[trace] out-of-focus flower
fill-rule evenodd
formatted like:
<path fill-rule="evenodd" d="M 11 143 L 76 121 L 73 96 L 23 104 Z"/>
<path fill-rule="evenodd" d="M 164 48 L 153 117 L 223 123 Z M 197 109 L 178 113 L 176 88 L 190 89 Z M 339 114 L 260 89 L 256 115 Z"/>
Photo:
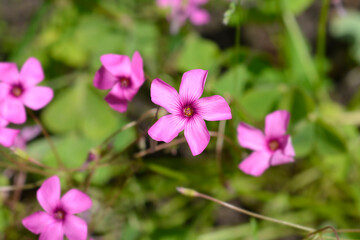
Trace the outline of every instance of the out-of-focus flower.
<path fill-rule="evenodd" d="M 17 135 L 19 134 L 20 130 L 8 128 L 5 127 L 8 125 L 8 121 L 7 121 L 1 117 L 1 114 L 0 115 L 0 145 L 5 146 L 3 147 L 8 147 L 12 146 Z M 0 103 L 0 109 L 2 107 Z M 1 110 L 0 112 L 1 113 Z"/>
<path fill-rule="evenodd" d="M 184 25 L 187 19 L 189 19 L 193 25 L 204 25 L 210 21 L 210 17 L 209 13 L 205 10 L 200 8 L 201 5 L 206 4 L 209 0 L 157 0 L 157 6 L 164 8 L 170 8 L 171 10 L 169 17 L 169 21 L 171 22 L 171 26 L 170 31 L 174 34 L 178 32 L 180 28 Z"/>
<path fill-rule="evenodd" d="M 96 72 L 93 83 L 96 88 L 104 90 L 111 89 L 111 90 L 105 98 L 111 108 L 119 112 L 126 112 L 127 108 L 128 102 L 132 100 L 145 80 L 143 68 L 143 61 L 141 55 L 136 51 L 133 56 L 131 62 L 129 57 L 125 55 L 110 54 L 102 55 L 100 59 L 103 66 Z"/>
<path fill-rule="evenodd" d="M 240 123 L 237 130 L 238 134 L 238 139 L 241 146 L 255 151 L 239 164 L 240 169 L 247 174 L 258 176 L 262 175 L 265 170 L 271 166 L 293 162 L 294 160 L 295 153 L 292 145 L 290 136 L 285 134 L 286 132 L 290 117 L 290 113 L 284 110 L 278 110 L 266 116 L 265 123 L 265 136 L 262 131 L 244 123 Z"/>
<path fill-rule="evenodd" d="M 41 127 L 37 125 L 33 126 L 26 127 L 20 130 L 20 132 L 15 139 L 13 144 L 12 147 L 16 147 L 21 149 L 24 150 L 26 149 L 26 143 L 31 140 L 38 136 L 41 132 Z"/>
<path fill-rule="evenodd" d="M 15 124 L 23 124 L 26 120 L 26 114 L 24 105 L 33 110 L 39 110 L 49 103 L 53 97 L 53 91 L 51 88 L 42 86 L 35 86 L 44 79 L 44 74 L 40 62 L 31 56 L 24 64 L 20 72 L 19 72 L 15 63 L 10 63 L 4 62 L 0 63 L 0 101 L 2 101 L 1 114 L 4 119 Z"/>
<path fill-rule="evenodd" d="M 200 154 L 205 149 L 208 144 L 210 139 L 210 135 L 204 120 L 211 121 L 226 120 L 232 118 L 230 107 L 223 97 L 216 95 L 208 97 L 200 98 L 203 92 L 208 71 L 196 69 L 184 73 L 181 82 L 179 93 L 172 87 L 160 79 L 155 79 L 151 85 L 151 100 L 156 104 L 161 106 L 167 110 L 170 114 L 162 117 L 147 131 L 150 137 L 158 141 L 171 142 L 183 129 L 187 141 L 191 151 L 194 156 Z"/>
<path fill-rule="evenodd" d="M 37 198 L 40 204 L 45 211 L 39 211 L 23 219 L 22 224 L 29 230 L 35 234 L 40 234 L 40 240 L 62 240 L 65 235 L 70 240 L 86 240 L 87 236 L 87 223 L 82 219 L 73 215 L 87 210 L 92 207 L 92 202 L 89 196 L 79 190 L 73 189 L 69 190 L 60 200 L 61 187 L 59 178 L 57 176 L 53 176 L 44 181 L 44 182 L 37 192 Z"/>

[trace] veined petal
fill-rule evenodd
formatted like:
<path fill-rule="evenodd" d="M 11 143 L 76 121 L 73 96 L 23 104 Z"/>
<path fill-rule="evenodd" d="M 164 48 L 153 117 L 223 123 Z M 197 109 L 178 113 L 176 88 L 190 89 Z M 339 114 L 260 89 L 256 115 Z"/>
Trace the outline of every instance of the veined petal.
<path fill-rule="evenodd" d="M 137 51 L 133 54 L 131 66 L 132 67 L 131 82 L 133 88 L 138 88 L 143 84 L 145 80 L 143 66 L 143 61 L 141 55 Z"/>
<path fill-rule="evenodd" d="M 12 98 L 8 98 L 3 100 L 2 113 L 2 117 L 6 120 L 13 123 L 18 124 L 23 124 L 26 120 L 26 112 L 22 102 L 16 99 Z"/>
<path fill-rule="evenodd" d="M 76 189 L 70 189 L 61 199 L 61 204 L 62 206 L 65 210 L 67 214 L 74 214 L 82 212 L 87 210 L 92 207 L 92 202 L 90 197 L 86 194 Z"/>
<path fill-rule="evenodd" d="M 200 114 L 203 119 L 210 121 L 227 120 L 232 118 L 231 111 L 231 110 L 228 104 L 223 97 L 219 96 L 220 95 L 216 95 L 214 96 L 202 98 L 195 102 L 196 110 L 196 112 Z"/>
<path fill-rule="evenodd" d="M 270 165 L 272 166 L 284 164 L 289 163 L 294 161 L 294 160 L 293 156 L 288 156 L 283 154 L 281 150 L 276 150 L 272 155 L 270 161 Z"/>
<path fill-rule="evenodd" d="M 104 67 L 113 75 L 117 77 L 130 77 L 131 75 L 131 63 L 129 57 L 125 55 L 109 54 L 104 54 L 106 55 L 102 55 L 100 59 Z"/>
<path fill-rule="evenodd" d="M 202 25 L 206 24 L 210 21 L 210 17 L 209 13 L 205 10 L 197 8 L 194 8 L 191 12 L 190 16 L 190 21 L 195 25 Z"/>
<path fill-rule="evenodd" d="M 22 68 L 20 72 L 20 81 L 25 87 L 33 86 L 40 82 L 44 80 L 44 75 L 43 70 L 41 64 L 36 58 L 32 57 L 31 57 L 26 60 L 26 61 L 22 67 Z"/>
<path fill-rule="evenodd" d="M 157 141 L 163 141 L 167 143 L 172 141 L 184 128 L 187 120 L 185 117 L 182 117 L 174 114 L 170 114 L 162 117 L 148 130 L 148 133 L 151 138 Z"/>
<path fill-rule="evenodd" d="M 71 215 L 67 215 L 65 219 L 63 229 L 64 227 L 64 232 L 66 236 L 69 240 L 86 240 L 87 236 L 87 226 L 86 222 L 82 219 L 76 216 Z"/>
<path fill-rule="evenodd" d="M 207 70 L 198 69 L 194 69 L 186 72 L 183 74 L 179 92 L 179 94 L 181 98 L 184 103 L 192 103 L 197 100 L 199 99 L 203 92 L 206 79 L 208 72 Z"/>
<path fill-rule="evenodd" d="M 63 228 L 63 224 L 59 221 L 55 221 L 54 223 L 46 227 L 42 233 L 41 234 L 39 240 L 63 240 L 64 234 Z"/>
<path fill-rule="evenodd" d="M 17 135 L 19 134 L 20 130 L 8 128 L 1 128 L 0 126 L 0 144 L 6 147 L 8 147 L 12 146 Z"/>
<path fill-rule="evenodd" d="M 239 144 L 243 147 L 253 150 L 258 151 L 263 151 L 267 149 L 266 144 L 266 142 L 264 134 L 260 130 L 253 127 L 244 123 L 240 123 L 237 128 L 238 138 Z"/>
<path fill-rule="evenodd" d="M 27 228 L 30 231 L 35 234 L 39 234 L 44 231 L 47 227 L 51 225 L 56 221 L 52 216 L 47 213 L 42 211 L 38 211 L 27 217 L 23 219 L 22 218 L 22 223 L 26 229 Z"/>
<path fill-rule="evenodd" d="M 278 137 L 286 134 L 286 132 L 290 117 L 290 113 L 288 111 L 284 110 L 277 110 L 279 111 L 274 111 L 274 112 L 267 115 L 265 121 L 265 135 L 268 137 Z"/>
<path fill-rule="evenodd" d="M 168 112 L 176 114 L 181 113 L 181 101 L 179 95 L 175 89 L 171 86 L 160 79 L 157 78 L 152 81 L 151 86 L 151 98 L 152 102 L 166 109 Z"/>
<path fill-rule="evenodd" d="M 256 152 L 251 153 L 248 157 L 239 164 L 239 169 L 243 171 L 244 173 L 255 176 L 259 176 L 262 175 L 265 170 L 270 166 L 269 162 L 270 158 L 271 155 L 269 153 L 265 152 L 256 151 Z"/>
<path fill-rule="evenodd" d="M 189 146 L 193 156 L 195 156 L 203 152 L 210 140 L 210 135 L 205 123 L 205 121 L 199 116 L 201 115 L 195 115 L 190 118 L 186 124 L 184 134 Z"/>
<path fill-rule="evenodd" d="M 37 86 L 33 87 L 27 88 L 22 97 L 22 98 L 24 105 L 34 110 L 38 110 L 42 108 L 48 104 L 52 99 L 54 94 L 52 89 L 48 87 L 40 86 Z"/>
<path fill-rule="evenodd" d="M 116 77 L 109 72 L 103 65 L 96 73 L 94 78 L 93 83 L 95 87 L 102 90 L 106 90 L 112 88 L 117 81 L 118 81 L 118 77 Z"/>
<path fill-rule="evenodd" d="M 4 82 L 5 83 L 18 83 L 19 79 L 19 74 L 18 69 L 15 63 L 0 62 L 0 81 Z"/>
<path fill-rule="evenodd" d="M 61 191 L 60 182 L 59 178 L 56 176 L 52 176 L 44 181 L 40 188 L 38 189 L 37 194 L 37 198 L 40 204 L 45 211 L 49 213 L 53 213 L 54 210 L 57 206 L 60 200 L 60 195 Z"/>

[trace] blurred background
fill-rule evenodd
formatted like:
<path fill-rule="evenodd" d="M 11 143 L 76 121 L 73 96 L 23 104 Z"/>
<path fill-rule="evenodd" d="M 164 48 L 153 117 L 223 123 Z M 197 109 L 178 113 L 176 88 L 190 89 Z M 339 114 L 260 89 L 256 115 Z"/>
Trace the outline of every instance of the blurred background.
<path fill-rule="evenodd" d="M 127 240 L 203 240 L 268 239 L 289 240 L 304 239 L 304 232 L 272 223 L 251 218 L 202 199 L 188 198 L 176 192 L 177 186 L 189 187 L 257 213 L 315 228 L 330 226 L 340 229 L 360 227 L 360 139 L 359 135 L 360 115 L 360 0 L 240 0 L 236 1 L 210 0 L 200 7 L 209 12 L 210 20 L 206 25 L 194 26 L 189 20 L 175 33 L 170 32 L 171 21 L 169 9 L 159 7 L 154 0 L 76 0 L 0 0 L 0 61 L 15 62 L 19 67 L 32 55 L 41 61 L 46 76 L 44 84 L 54 89 L 56 95 L 49 105 L 36 113 L 51 137 L 67 170 L 57 169 L 56 157 L 46 139 L 41 134 L 27 143 L 26 150 L 16 152 L 17 156 L 3 148 L 0 157 L 0 239 L 34 239 L 38 238 L 21 226 L 21 219 L 40 209 L 36 196 L 36 190 L 44 179 L 56 173 L 62 180 L 63 193 L 73 187 L 87 192 L 95 203 L 90 211 L 81 215 L 89 223 L 89 236 L 96 240 L 122 239 Z M 96 154 L 97 146 L 118 129 L 137 119 L 145 112 L 156 107 L 150 100 L 151 79 L 160 78 L 178 89 L 182 74 L 186 71 L 198 68 L 209 70 L 203 96 L 223 95 L 231 106 L 233 118 L 225 122 L 206 122 L 213 136 L 208 147 L 201 155 L 193 157 L 186 142 L 171 145 L 163 150 L 154 152 L 149 151 L 156 143 L 148 137 L 147 130 L 155 121 L 153 114 L 137 125 L 120 132 L 95 161 L 89 154 L 90 150 Z M 250 152 L 238 146 L 236 128 L 241 120 L 262 130 L 266 114 L 278 109 L 286 109 L 292 114 L 288 132 L 292 137 L 297 159 L 291 164 L 272 167 L 259 177 L 248 176 L 238 169 L 238 165 Z M 132 56 L 135 50 L 142 55 L 147 80 L 130 104 L 126 113 L 118 113 L 111 109 L 102 98 L 107 94 L 93 87 L 92 82 L 95 73 L 101 65 L 99 58 L 103 54 L 112 53 Z M 24 126 L 12 126 L 21 129 L 36 124 L 30 117 Z M 360 239 L 360 234 L 346 233 L 343 238 Z M 39 164 L 30 163 L 29 158 L 36 160 Z M 22 163 L 20 168 L 15 161 Z"/>

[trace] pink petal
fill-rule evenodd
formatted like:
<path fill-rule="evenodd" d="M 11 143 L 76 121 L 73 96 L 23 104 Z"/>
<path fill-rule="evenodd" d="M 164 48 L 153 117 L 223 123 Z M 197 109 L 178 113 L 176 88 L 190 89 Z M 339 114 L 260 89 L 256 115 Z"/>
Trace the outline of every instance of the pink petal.
<path fill-rule="evenodd" d="M 294 157 L 295 156 L 295 152 L 292 144 L 291 138 L 289 135 L 285 146 L 285 147 L 283 151 L 285 155 Z"/>
<path fill-rule="evenodd" d="M 50 225 L 46 228 L 44 230 L 41 234 L 39 240 L 63 240 L 64 236 L 64 232 L 62 223 L 59 221 L 55 221 L 54 223 Z"/>
<path fill-rule="evenodd" d="M 177 115 L 171 114 L 161 117 L 148 131 L 148 133 L 151 138 L 157 141 L 171 142 L 184 128 L 187 119 L 183 117 Z"/>
<path fill-rule="evenodd" d="M 194 69 L 186 72 L 183 74 L 179 92 L 179 94 L 184 103 L 192 103 L 197 100 L 199 99 L 203 92 L 206 79 L 208 72 L 207 70 L 198 69 Z"/>
<path fill-rule="evenodd" d="M 44 79 L 44 75 L 43 70 L 41 64 L 36 58 L 32 57 L 30 57 L 24 64 L 20 72 L 20 82 L 22 82 L 26 87 L 33 86 L 40 82 Z"/>
<path fill-rule="evenodd" d="M 0 100 L 1 100 L 7 97 L 9 94 L 11 87 L 10 85 L 6 83 L 1 83 L 0 81 Z"/>
<path fill-rule="evenodd" d="M 210 21 L 210 17 L 209 13 L 205 10 L 201 9 L 195 9 L 191 12 L 190 17 L 190 21 L 195 25 L 202 25 L 206 24 Z"/>
<path fill-rule="evenodd" d="M 131 101 L 134 97 L 138 91 L 140 89 L 138 88 L 134 88 L 130 87 L 126 88 L 121 87 L 121 85 L 120 84 L 116 84 L 111 90 L 108 94 L 108 96 L 114 96 L 120 99 L 126 100 L 127 101 Z"/>
<path fill-rule="evenodd" d="M 82 219 L 76 216 L 71 215 L 67 215 L 64 224 L 64 232 L 66 236 L 69 240 L 86 240 L 87 236 L 87 223 Z"/>
<path fill-rule="evenodd" d="M 286 134 L 286 132 L 290 117 L 290 113 L 287 111 L 283 110 L 279 110 L 274 112 L 267 115 L 265 121 L 265 133 L 267 137 L 278 137 Z"/>
<path fill-rule="evenodd" d="M 92 207 L 92 202 L 90 197 L 86 194 L 76 189 L 70 189 L 61 199 L 61 204 L 62 206 L 65 210 L 67 214 L 74 214 L 82 212 L 87 210 Z"/>
<path fill-rule="evenodd" d="M 257 151 L 258 152 L 254 152 L 251 154 L 244 160 L 239 164 L 239 169 L 243 171 L 244 173 L 255 176 L 259 176 L 262 175 L 265 170 L 270 166 L 269 162 L 270 158 L 270 154 L 269 153 Z"/>
<path fill-rule="evenodd" d="M 157 0 L 156 2 L 159 7 L 166 7 L 170 5 L 171 0 Z"/>
<path fill-rule="evenodd" d="M 22 97 L 24 105 L 34 110 L 38 110 L 44 107 L 45 106 L 52 100 L 53 96 L 53 91 L 51 88 L 47 87 L 40 86 L 36 86 L 36 87 L 27 88 Z"/>
<path fill-rule="evenodd" d="M 189 146 L 193 156 L 195 156 L 203 152 L 210 140 L 210 135 L 207 128 L 204 120 L 198 115 L 195 115 L 191 118 L 190 118 L 186 124 L 184 134 Z"/>
<path fill-rule="evenodd" d="M 131 74 L 132 86 L 134 88 L 138 88 L 143 84 L 145 80 L 143 68 L 143 61 L 140 54 L 136 51 L 133 56 L 131 66 L 132 64 L 132 76 Z"/>
<path fill-rule="evenodd" d="M 253 150 L 258 151 L 266 150 L 267 148 L 265 139 L 264 134 L 260 130 L 253 127 L 244 123 L 240 123 L 237 128 L 238 138 L 239 144 L 243 147 Z"/>
<path fill-rule="evenodd" d="M 104 67 L 113 75 L 117 77 L 130 77 L 131 75 L 131 63 L 129 57 L 125 55 L 109 54 L 104 54 L 106 55 L 102 55 L 100 59 Z"/>
<path fill-rule="evenodd" d="M 44 231 L 47 227 L 51 225 L 56 221 L 52 216 L 47 213 L 42 211 L 38 211 L 27 217 L 22 220 L 22 223 L 26 229 L 27 228 L 30 231 L 35 234 L 39 234 Z"/>
<path fill-rule="evenodd" d="M 106 68 L 102 66 L 96 73 L 94 78 L 93 83 L 95 87 L 102 90 L 106 90 L 112 88 L 117 81 L 118 81 L 118 77 L 116 77 L 106 70 Z"/>
<path fill-rule="evenodd" d="M 8 147 L 12 146 L 17 135 L 19 134 L 20 130 L 13 129 L 9 128 L 0 128 L 0 144 L 6 147 Z"/>
<path fill-rule="evenodd" d="M 231 111 L 231 110 L 228 104 L 223 97 L 219 96 L 220 95 L 216 95 L 214 96 L 202 98 L 197 101 L 196 102 L 195 107 L 196 105 L 196 112 L 201 115 L 202 118 L 209 121 L 227 120 L 232 118 Z"/>
<path fill-rule="evenodd" d="M 4 82 L 5 83 L 18 83 L 19 81 L 19 74 L 18 69 L 15 63 L 0 62 L 0 81 Z"/>
<path fill-rule="evenodd" d="M 105 100 L 113 110 L 117 111 L 121 113 L 125 112 L 127 111 L 128 101 L 124 99 L 117 97 L 118 96 L 108 94 L 105 98 Z"/>
<path fill-rule="evenodd" d="M 207 0 L 190 0 L 190 3 L 198 5 L 202 5 L 207 3 L 209 1 Z"/>
<path fill-rule="evenodd" d="M 2 117 L 6 120 L 13 123 L 18 124 L 23 124 L 26 120 L 26 112 L 22 102 L 16 99 L 12 98 L 8 98 L 3 101 L 2 112 Z"/>
<path fill-rule="evenodd" d="M 152 81 L 151 88 L 151 98 L 152 102 L 166 109 L 168 112 L 177 114 L 178 113 L 182 111 L 181 108 L 181 101 L 179 96 L 176 90 L 171 86 L 160 79 L 157 78 Z"/>
<path fill-rule="evenodd" d="M 289 163 L 294 161 L 294 160 L 293 156 L 287 156 L 282 153 L 281 150 L 276 150 L 271 157 L 270 161 L 270 165 L 272 166 L 284 164 Z"/>
<path fill-rule="evenodd" d="M 37 194 L 37 198 L 40 204 L 45 211 L 52 214 L 59 202 L 60 198 L 61 187 L 60 186 L 60 181 L 58 177 L 56 176 L 52 176 L 44 181 L 40 188 L 38 189 Z"/>
<path fill-rule="evenodd" d="M 8 121 L 3 118 L 0 117 L 0 128 L 7 126 L 9 123 Z M 1 109 L 1 105 L 0 107 Z M 1 116 L 1 112 L 0 114 Z"/>

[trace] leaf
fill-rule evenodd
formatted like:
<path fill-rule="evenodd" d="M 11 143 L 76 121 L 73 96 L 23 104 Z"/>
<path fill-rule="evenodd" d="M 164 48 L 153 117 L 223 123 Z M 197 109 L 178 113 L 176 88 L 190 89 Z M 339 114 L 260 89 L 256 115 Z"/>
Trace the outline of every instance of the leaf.
<path fill-rule="evenodd" d="M 187 177 L 183 174 L 177 171 L 170 169 L 166 167 L 155 164 L 148 164 L 149 169 L 160 174 L 168 177 L 171 178 L 181 181 L 186 181 L 187 179 Z"/>
<path fill-rule="evenodd" d="M 310 122 L 304 121 L 296 127 L 295 132 L 296 133 L 292 135 L 292 142 L 295 150 L 296 156 L 297 157 L 303 157 L 309 154 L 313 148 L 313 144 L 315 143 L 315 126 L 314 124 Z"/>
<path fill-rule="evenodd" d="M 315 140 L 317 152 L 321 155 L 328 155 L 347 152 L 347 149 L 346 142 L 333 126 L 329 125 L 323 121 L 321 120 L 317 120 L 315 124 L 315 126 L 316 142 Z"/>

